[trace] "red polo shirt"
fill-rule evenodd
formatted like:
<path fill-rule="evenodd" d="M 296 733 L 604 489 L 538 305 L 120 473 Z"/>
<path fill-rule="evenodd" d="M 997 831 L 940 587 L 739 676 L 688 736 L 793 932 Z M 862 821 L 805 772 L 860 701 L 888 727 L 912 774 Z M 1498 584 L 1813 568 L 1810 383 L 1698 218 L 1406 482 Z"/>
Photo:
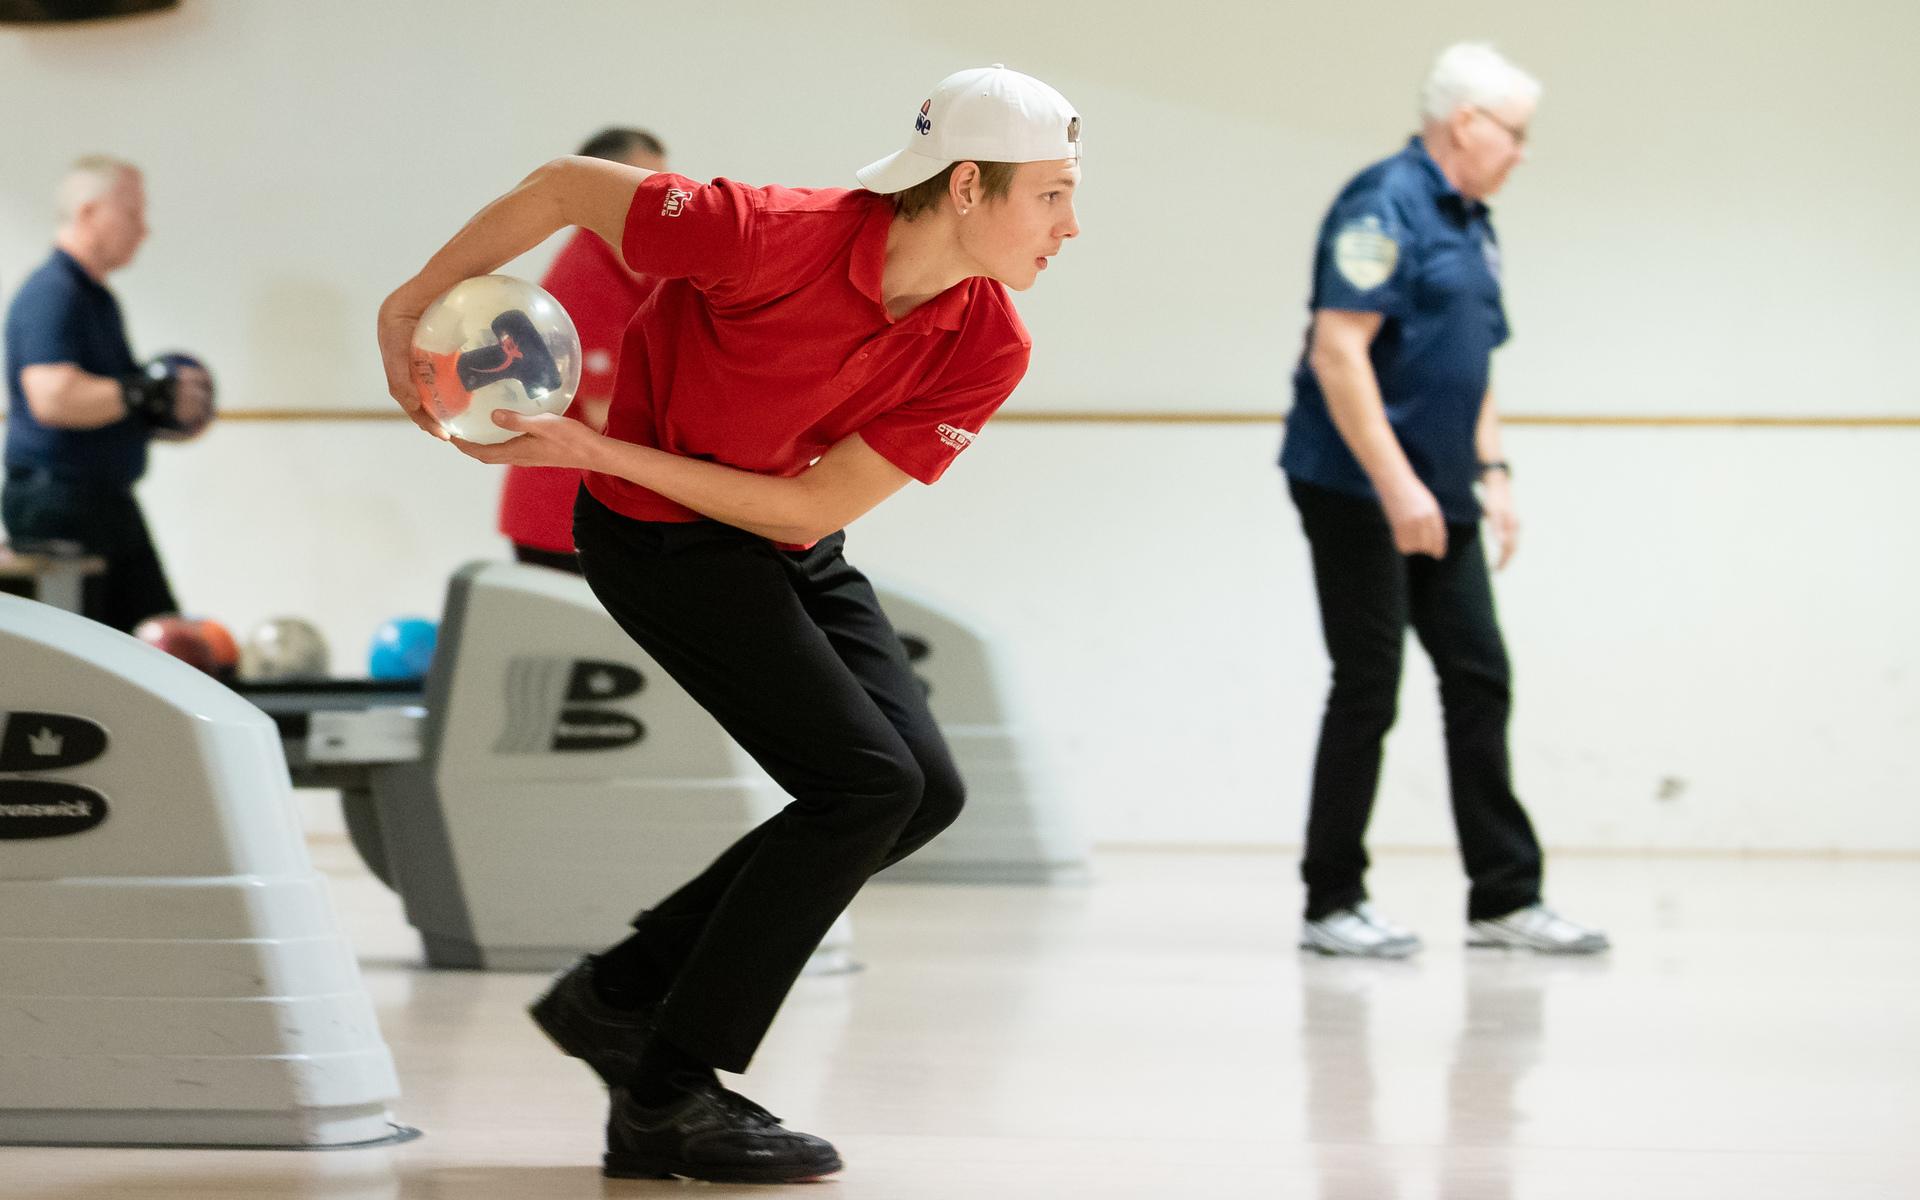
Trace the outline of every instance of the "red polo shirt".
<path fill-rule="evenodd" d="M 1032 342 L 1003 285 L 980 276 L 961 281 L 899 320 L 890 320 L 880 294 L 885 248 L 894 207 L 890 197 L 858 190 L 751 188 L 722 178 L 705 185 L 663 172 L 640 184 L 628 213 L 621 251 L 629 268 L 663 282 L 644 300 L 623 342 L 607 433 L 615 438 L 766 475 L 795 477 L 835 443 L 857 432 L 872 449 L 922 483 L 935 482 L 1023 378 Z M 589 472 L 586 486 L 613 510 L 644 521 L 692 521 L 700 515 L 629 480 Z"/>
<path fill-rule="evenodd" d="M 632 316 L 653 283 L 629 271 L 615 251 L 599 236 L 582 228 L 559 252 L 541 283 L 572 317 L 583 351 L 582 375 L 577 398 L 567 414 L 578 419 L 583 401 L 612 395 L 619 345 Z M 571 528 L 573 505 L 581 474 L 575 469 L 513 466 L 507 469 L 501 500 L 498 529 L 515 544 L 561 553 L 574 552 Z"/>

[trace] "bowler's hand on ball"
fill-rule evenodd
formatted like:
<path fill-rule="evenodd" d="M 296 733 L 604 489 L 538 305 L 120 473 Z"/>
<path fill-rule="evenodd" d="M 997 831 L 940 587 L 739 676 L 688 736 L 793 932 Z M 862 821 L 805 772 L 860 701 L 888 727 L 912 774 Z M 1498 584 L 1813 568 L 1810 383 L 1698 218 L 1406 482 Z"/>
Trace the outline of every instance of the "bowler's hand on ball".
<path fill-rule="evenodd" d="M 500 409 L 491 415 L 495 424 L 520 436 L 495 444 L 480 444 L 457 438 L 450 439 L 461 452 L 479 461 L 492 464 L 590 469 L 599 446 L 608 440 L 578 420 L 556 413 L 526 415 Z"/>
<path fill-rule="evenodd" d="M 417 426 L 434 437 L 444 440 L 448 437 L 435 418 L 422 403 L 413 378 L 412 347 L 414 332 L 419 320 L 419 312 L 397 303 L 398 293 L 381 306 L 378 321 L 378 341 L 390 395 Z"/>
<path fill-rule="evenodd" d="M 211 421 L 214 415 L 213 385 L 211 375 L 201 367 L 181 366 L 175 374 L 174 419 L 187 436 L 198 436 Z"/>

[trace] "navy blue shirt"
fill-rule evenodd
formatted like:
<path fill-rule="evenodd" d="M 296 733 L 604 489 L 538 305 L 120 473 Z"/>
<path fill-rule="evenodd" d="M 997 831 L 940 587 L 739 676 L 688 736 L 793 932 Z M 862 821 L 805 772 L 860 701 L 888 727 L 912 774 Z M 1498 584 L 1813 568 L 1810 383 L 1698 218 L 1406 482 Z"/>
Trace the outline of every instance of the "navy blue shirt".
<path fill-rule="evenodd" d="M 6 371 L 9 403 L 4 462 L 9 469 L 44 469 L 107 486 L 129 486 L 144 473 L 151 427 L 132 415 L 96 430 L 52 429 L 36 420 L 28 407 L 19 377 L 24 366 L 69 362 L 92 374 L 116 378 L 134 372 L 138 367 L 127 341 L 119 307 L 111 292 L 91 277 L 66 251 L 58 249 L 27 278 L 9 307 L 5 323 Z"/>
<path fill-rule="evenodd" d="M 1476 428 L 1489 383 L 1490 355 L 1510 334 L 1501 301 L 1499 250 L 1485 205 L 1462 196 L 1447 180 L 1416 135 L 1402 151 L 1361 171 L 1339 194 L 1319 232 L 1310 308 L 1379 313 L 1385 318 L 1369 352 L 1389 421 L 1415 473 L 1433 493 L 1450 523 L 1478 521 Z M 1376 499 L 1371 482 L 1330 419 L 1324 394 L 1308 362 L 1309 341 L 1294 375 L 1294 406 L 1288 416 L 1279 465 L 1300 482 Z"/>

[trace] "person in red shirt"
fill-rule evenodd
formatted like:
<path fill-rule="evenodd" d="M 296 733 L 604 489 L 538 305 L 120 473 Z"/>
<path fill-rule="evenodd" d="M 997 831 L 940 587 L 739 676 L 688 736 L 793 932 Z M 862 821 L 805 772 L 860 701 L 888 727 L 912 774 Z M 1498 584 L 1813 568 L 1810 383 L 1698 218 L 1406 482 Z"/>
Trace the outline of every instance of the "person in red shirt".
<path fill-rule="evenodd" d="M 563 1050 L 585 1060 L 612 1087 L 605 1174 L 773 1182 L 830 1174 L 841 1162 L 826 1140 L 795 1132 L 718 1082 L 715 1070 L 742 1072 L 811 952 L 868 877 L 927 842 L 959 814 L 963 786 L 898 639 L 863 576 L 845 559 L 843 527 L 912 481 L 935 483 L 1022 379 L 1032 343 L 1008 292 L 1028 289 L 1078 229 L 1080 117 L 1055 89 L 998 65 L 950 75 L 913 114 L 905 148 L 855 173 L 862 190 L 751 187 L 723 178 L 708 183 L 579 157 L 550 162 L 480 213 L 381 306 L 379 333 L 390 393 L 422 430 L 447 437 L 421 405 L 408 367 L 412 331 L 427 303 L 460 280 L 489 272 L 571 223 L 618 244 L 627 267 L 658 281 L 624 337 L 606 433 L 557 414 L 494 418 L 519 436 L 497 446 L 455 445 L 480 461 L 584 470 L 573 526 L 584 577 L 612 616 L 794 799 L 635 923 L 631 938 L 562 972 L 532 1015 Z"/>
<path fill-rule="evenodd" d="M 628 268 L 616 251 L 592 230 L 578 229 L 558 254 L 540 283 L 570 315 L 581 340 L 583 365 L 579 391 L 565 415 L 602 430 L 613 389 L 619 342 L 651 283 Z M 506 468 L 499 515 L 499 529 L 513 545 L 516 561 L 579 572 L 571 529 L 574 500 L 580 484 L 580 472 L 567 468 L 515 465 Z M 665 146 L 653 134 L 639 129 L 611 128 L 593 135 L 576 154 L 606 160 L 654 172 L 667 170 Z"/>

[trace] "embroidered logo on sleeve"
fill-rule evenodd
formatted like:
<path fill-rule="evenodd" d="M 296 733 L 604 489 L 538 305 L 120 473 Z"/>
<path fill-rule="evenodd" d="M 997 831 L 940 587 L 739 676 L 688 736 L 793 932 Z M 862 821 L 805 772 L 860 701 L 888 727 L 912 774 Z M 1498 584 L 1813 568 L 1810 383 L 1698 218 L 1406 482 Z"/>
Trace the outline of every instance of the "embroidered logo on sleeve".
<path fill-rule="evenodd" d="M 1370 290 L 1386 282 L 1392 275 L 1398 261 L 1399 249 L 1397 241 L 1384 230 L 1377 216 L 1367 215 L 1344 226 L 1336 237 L 1333 246 L 1334 265 L 1344 279 L 1362 291 Z"/>
<path fill-rule="evenodd" d="M 662 212 L 662 217 L 677 217 L 683 214 L 693 197 L 693 193 L 683 189 L 672 188 L 666 192 Z"/>
<path fill-rule="evenodd" d="M 965 450 L 978 434 L 962 430 L 945 422 L 937 426 L 936 433 L 947 445 L 956 450 Z"/>

